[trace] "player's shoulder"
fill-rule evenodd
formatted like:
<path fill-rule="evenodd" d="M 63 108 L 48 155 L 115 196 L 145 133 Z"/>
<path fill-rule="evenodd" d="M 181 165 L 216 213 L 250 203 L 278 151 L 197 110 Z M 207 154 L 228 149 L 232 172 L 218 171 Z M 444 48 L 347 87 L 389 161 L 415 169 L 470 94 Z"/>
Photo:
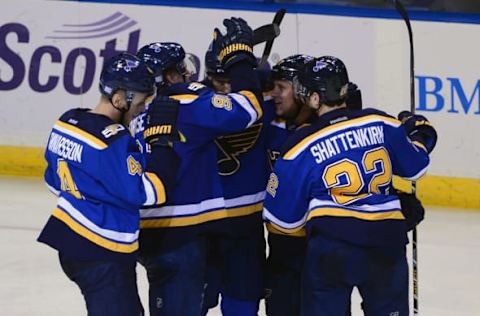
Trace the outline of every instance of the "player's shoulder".
<path fill-rule="evenodd" d="M 329 125 L 327 121 L 319 119 L 311 124 L 307 124 L 303 125 L 294 131 L 287 139 L 283 145 L 281 149 L 281 155 L 283 156 L 300 143 L 311 136 Z"/>
<path fill-rule="evenodd" d="M 364 120 L 374 120 L 381 121 L 395 125 L 399 125 L 402 123 L 394 117 L 387 113 L 383 111 L 377 109 L 371 108 L 367 108 L 360 110 L 351 112 L 350 119 L 358 119 L 359 121 Z"/>
<path fill-rule="evenodd" d="M 213 90 L 209 87 L 200 82 L 192 82 L 188 83 L 179 83 L 169 86 L 161 93 L 179 101 L 182 104 L 187 104 L 191 103 L 196 100 L 203 95 L 209 94 L 213 94 Z"/>
<path fill-rule="evenodd" d="M 65 112 L 57 121 L 54 126 L 55 129 L 65 134 L 90 144 L 94 147 L 99 149 L 103 149 L 113 142 L 122 137 L 129 136 L 129 131 L 121 124 L 115 122 L 106 116 L 94 113 L 93 113 L 88 109 L 77 108 Z"/>

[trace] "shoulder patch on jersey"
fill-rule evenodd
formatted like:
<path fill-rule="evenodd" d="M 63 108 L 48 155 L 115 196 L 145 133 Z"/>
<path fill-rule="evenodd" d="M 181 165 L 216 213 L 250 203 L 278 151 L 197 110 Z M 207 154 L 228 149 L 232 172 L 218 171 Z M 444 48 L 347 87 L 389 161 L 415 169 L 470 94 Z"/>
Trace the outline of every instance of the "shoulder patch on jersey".
<path fill-rule="evenodd" d="M 233 107 L 232 108 L 232 103 L 229 97 L 225 95 L 215 94 L 212 98 L 211 100 L 212 104 L 214 107 L 222 109 L 222 108 L 228 111 L 231 111 Z"/>
<path fill-rule="evenodd" d="M 193 82 L 188 85 L 188 89 L 193 91 L 197 91 L 206 87 L 205 85 L 199 82 Z"/>
<path fill-rule="evenodd" d="M 108 126 L 107 126 L 103 129 L 101 133 L 105 138 L 109 138 L 115 135 L 119 132 L 123 130 L 125 130 L 125 128 L 123 125 L 119 124 L 112 124 Z"/>
<path fill-rule="evenodd" d="M 136 174 L 141 175 L 142 173 L 142 167 L 141 165 L 133 156 L 129 155 L 127 159 L 127 163 L 128 169 L 129 174 L 133 176 Z"/>

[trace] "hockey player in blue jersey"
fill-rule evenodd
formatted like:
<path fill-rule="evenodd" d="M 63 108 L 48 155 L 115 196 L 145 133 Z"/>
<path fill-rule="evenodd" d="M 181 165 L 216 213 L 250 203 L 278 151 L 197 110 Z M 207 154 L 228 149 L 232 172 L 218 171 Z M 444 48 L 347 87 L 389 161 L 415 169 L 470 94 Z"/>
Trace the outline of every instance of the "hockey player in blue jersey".
<path fill-rule="evenodd" d="M 211 232 L 207 236 L 207 272 L 203 314 L 207 314 L 208 310 L 216 306 L 221 295 L 221 309 L 223 315 L 257 315 L 260 300 L 264 293 L 265 244 L 261 211 L 263 206 L 264 192 L 269 173 L 269 169 L 266 149 L 266 127 L 273 116 L 274 106 L 264 99 L 262 103 L 263 117 L 246 130 L 221 136 L 216 139 L 216 144 L 218 148 L 218 164 L 224 196 L 228 205 L 227 209 L 228 216 L 220 222 L 221 228 Z M 207 71 L 207 79 L 203 81 L 218 93 L 224 93 L 226 86 L 214 81 L 223 80 L 224 70 L 209 47 L 205 57 L 205 67 Z M 254 72 L 260 77 L 259 68 Z"/>
<path fill-rule="evenodd" d="M 206 234 L 222 230 L 221 220 L 231 215 L 227 210 L 233 201 L 225 200 L 217 163 L 218 157 L 215 139 L 222 135 L 242 130 L 251 126 L 262 117 L 258 83 L 252 74 L 255 61 L 252 51 L 252 30 L 243 19 L 232 18 L 223 20 L 228 34 L 223 35 L 217 29 L 212 43 L 216 54 L 230 79 L 233 93 L 219 95 L 199 82 L 186 83 L 181 72 L 184 53 L 180 45 L 172 43 L 153 43 L 141 48 L 137 55 L 148 63 L 154 71 L 157 79 L 157 93 L 180 101 L 178 125 L 187 142 L 175 144 L 174 149 L 180 158 L 179 171 L 174 192 L 164 207 L 143 209 L 141 213 L 140 261 L 146 268 L 149 282 L 150 310 L 152 315 L 199 315 L 201 311 L 206 261 Z M 233 214 L 247 214 L 251 209 L 240 205 Z M 141 115 L 134 125 L 138 135 L 142 134 Z"/>
<path fill-rule="evenodd" d="M 305 247 L 304 230 L 294 235 L 286 235 L 276 229 L 271 225 L 267 225 L 268 233 L 269 254 L 266 269 L 266 311 L 268 316 L 292 316 L 299 315 L 300 305 L 300 283 Z M 314 58 L 308 55 L 297 54 L 282 59 L 272 68 L 271 77 L 273 88 L 270 93 L 274 102 L 276 118 L 267 125 L 267 147 L 271 169 L 279 156 L 281 148 L 289 136 L 302 126 L 307 125 L 314 116 L 314 110 L 303 104 L 294 94 L 293 81 L 308 61 Z"/>
<path fill-rule="evenodd" d="M 264 208 L 264 219 L 276 229 L 288 235 L 306 229 L 307 247 L 302 279 L 301 315 L 344 315 L 348 312 L 351 293 L 354 286 L 358 287 L 363 300 L 363 308 L 366 315 L 408 315 L 408 268 L 405 252 L 407 240 L 407 229 L 398 197 L 389 193 L 393 174 L 415 181 L 424 174 L 429 164 L 429 153 L 435 146 L 436 132 L 423 116 L 412 115 L 404 124 L 380 111 L 369 109 L 354 111 L 347 109 L 346 102 L 349 81 L 346 68 L 338 58 L 326 56 L 311 60 L 295 81 L 296 94 L 309 106 L 315 109 L 318 117 L 311 125 L 296 132 L 287 142 L 269 180 Z"/>
<path fill-rule="evenodd" d="M 145 64 L 135 56 L 125 53 L 114 57 L 105 64 L 100 77 L 101 99 L 94 109 L 72 109 L 63 114 L 55 124 L 50 134 L 45 154 L 47 165 L 45 180 L 50 190 L 59 196 L 57 206 L 37 240 L 58 250 L 61 266 L 66 275 L 79 286 L 85 299 L 89 315 L 143 315 L 143 310 L 137 292 L 135 267 L 138 253 L 139 209 L 145 205 L 160 205 L 166 201 L 166 189 L 174 183 L 175 171 L 168 163 L 175 158 L 172 148 L 164 146 L 158 146 L 158 142 L 164 143 L 170 140 L 169 134 L 157 135 L 153 134 L 146 140 L 153 149 L 148 155 L 142 154 L 126 126 L 133 116 L 144 110 L 147 99 L 152 95 L 154 87 L 152 74 Z M 155 108 L 147 114 L 149 122 L 147 127 L 175 125 L 175 108 L 169 104 L 157 103 Z"/>

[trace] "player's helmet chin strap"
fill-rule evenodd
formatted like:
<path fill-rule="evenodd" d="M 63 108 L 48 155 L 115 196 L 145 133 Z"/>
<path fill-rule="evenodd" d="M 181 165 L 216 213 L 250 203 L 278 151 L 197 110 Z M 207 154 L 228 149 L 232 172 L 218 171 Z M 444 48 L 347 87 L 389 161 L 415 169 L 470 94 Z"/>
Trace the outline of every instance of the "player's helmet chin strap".
<path fill-rule="evenodd" d="M 130 110 L 131 105 L 135 96 L 135 93 L 132 91 L 125 91 L 125 98 L 127 106 L 127 108 L 120 108 L 114 105 L 113 101 L 112 103 L 112 98 L 110 95 L 109 100 L 112 106 L 116 109 L 121 112 L 120 122 L 123 122 L 125 114 L 126 113 Z"/>

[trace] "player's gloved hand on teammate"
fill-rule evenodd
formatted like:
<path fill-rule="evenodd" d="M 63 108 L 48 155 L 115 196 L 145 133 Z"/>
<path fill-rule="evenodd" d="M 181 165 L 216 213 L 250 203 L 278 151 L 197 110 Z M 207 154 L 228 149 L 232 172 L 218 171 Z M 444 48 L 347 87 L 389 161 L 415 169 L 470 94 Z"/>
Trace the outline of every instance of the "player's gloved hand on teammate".
<path fill-rule="evenodd" d="M 226 70 L 234 64 L 245 60 L 255 66 L 256 64 L 256 59 L 253 53 L 253 31 L 246 21 L 241 18 L 235 18 L 233 17 L 229 19 L 224 19 L 223 24 L 226 28 L 226 34 L 222 34 L 218 28 L 215 28 L 212 46 L 217 55 L 222 67 Z"/>
<path fill-rule="evenodd" d="M 176 142 L 184 142 L 185 140 L 182 134 L 177 130 L 176 125 L 179 108 L 179 102 L 164 96 L 157 96 L 148 107 L 146 118 L 146 127 L 144 131 L 144 138 L 146 143 L 153 147 L 158 146 L 164 146 L 171 147 Z"/>
<path fill-rule="evenodd" d="M 401 211 L 405 218 L 406 224 L 408 231 L 412 230 L 414 228 L 424 219 L 425 210 L 421 203 L 414 194 L 405 192 L 395 189 L 396 193 L 395 193 L 399 198 L 401 206 Z"/>
<path fill-rule="evenodd" d="M 403 111 L 398 114 L 398 119 L 401 120 L 409 137 L 412 141 L 416 141 L 422 144 L 429 154 L 434 149 L 437 141 L 437 133 L 435 129 L 425 116 L 414 114 L 408 111 Z"/>

